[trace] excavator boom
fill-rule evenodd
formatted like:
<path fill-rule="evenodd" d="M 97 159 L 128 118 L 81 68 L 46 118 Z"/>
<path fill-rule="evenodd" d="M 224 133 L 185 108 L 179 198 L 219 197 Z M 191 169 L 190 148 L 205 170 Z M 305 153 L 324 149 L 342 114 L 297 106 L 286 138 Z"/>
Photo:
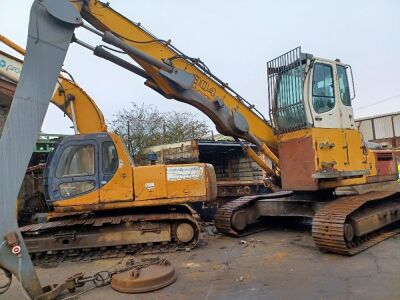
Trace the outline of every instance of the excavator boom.
<path fill-rule="evenodd" d="M 147 73 L 152 78 L 145 83 L 154 88 L 169 98 L 173 98 L 197 107 L 212 119 L 221 133 L 244 139 L 259 145 L 263 143 L 273 149 L 277 149 L 277 140 L 271 127 L 259 111 L 225 83 L 216 77 L 206 65 L 199 59 L 189 57 L 172 45 L 170 41 L 159 39 L 146 30 L 140 23 L 133 22 L 112 9 L 108 4 L 94 0 L 86 1 L 81 12 L 82 17 L 93 26 L 105 34 L 103 40 L 110 42 L 116 41 L 115 37 L 136 51 L 126 51 Z M 189 87 L 190 93 L 174 86 L 170 83 L 174 73 L 178 73 L 182 76 L 188 74 L 193 80 Z M 141 54 L 146 55 L 149 60 L 145 60 Z M 110 37 L 111 32 L 114 37 Z M 153 63 L 148 62 L 153 59 Z"/>
<path fill-rule="evenodd" d="M 242 144 L 246 152 L 264 170 L 270 175 L 279 176 L 279 159 L 277 155 L 277 139 L 273 129 L 263 115 L 252 105 L 212 73 L 208 67 L 199 59 L 189 57 L 172 45 L 170 41 L 162 40 L 157 38 L 146 30 L 142 25 L 131 21 L 112 9 L 109 5 L 96 0 L 85 1 L 80 15 L 96 29 L 83 23 L 83 27 L 102 37 L 103 41 L 121 49 L 139 64 L 144 69 L 133 70 L 133 72 L 145 78 L 145 84 L 167 98 L 172 98 L 191 105 L 205 113 L 214 123 L 220 133 L 234 137 L 238 141 L 242 139 L 255 144 L 263 154 L 272 161 L 274 165 L 270 166 L 260 159 L 257 155 L 249 146 Z M 120 65 L 115 58 L 111 59 L 99 53 L 105 51 L 99 46 L 94 48 L 75 38 L 75 42 L 93 51 L 97 55 L 112 61 Z"/>

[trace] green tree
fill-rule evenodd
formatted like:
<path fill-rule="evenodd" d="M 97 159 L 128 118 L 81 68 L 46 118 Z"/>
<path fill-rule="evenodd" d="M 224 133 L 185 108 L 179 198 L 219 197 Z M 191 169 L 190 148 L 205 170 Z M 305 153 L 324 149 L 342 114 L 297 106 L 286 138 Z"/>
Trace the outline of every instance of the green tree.
<path fill-rule="evenodd" d="M 118 112 L 113 120 L 109 123 L 110 129 L 120 136 L 129 148 L 132 155 L 138 159 L 143 159 L 142 152 L 144 148 L 157 145 L 185 141 L 193 139 L 203 138 L 211 132 L 205 121 L 200 119 L 194 114 L 186 112 L 160 112 L 156 107 L 149 105 L 132 103 L 128 109 L 124 109 Z M 128 126 L 129 128 L 129 136 L 128 133 Z"/>

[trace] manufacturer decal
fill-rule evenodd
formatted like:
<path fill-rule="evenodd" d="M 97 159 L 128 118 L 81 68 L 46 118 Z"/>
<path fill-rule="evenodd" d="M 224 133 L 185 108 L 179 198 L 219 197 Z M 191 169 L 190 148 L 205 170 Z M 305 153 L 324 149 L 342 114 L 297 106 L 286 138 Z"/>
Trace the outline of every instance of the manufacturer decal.
<path fill-rule="evenodd" d="M 183 166 L 181 167 L 167 167 L 167 180 L 170 181 L 192 180 L 198 180 L 202 178 L 203 178 L 204 174 L 203 175 L 204 170 L 203 167 L 199 166 Z"/>

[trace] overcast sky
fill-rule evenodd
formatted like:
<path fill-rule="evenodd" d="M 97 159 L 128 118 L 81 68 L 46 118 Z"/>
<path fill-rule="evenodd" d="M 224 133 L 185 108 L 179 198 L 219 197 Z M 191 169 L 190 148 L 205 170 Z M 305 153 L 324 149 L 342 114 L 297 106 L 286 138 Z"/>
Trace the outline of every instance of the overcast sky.
<path fill-rule="evenodd" d="M 169 0 L 137 1 L 110 0 L 111 7 L 132 20 L 141 23 L 156 36 L 163 39 L 172 39 L 173 44 L 189 56 L 201 58 L 213 72 L 237 91 L 267 116 L 267 93 L 266 62 L 287 51 L 301 45 L 304 52 L 331 59 L 339 58 L 352 66 L 356 85 L 356 98 L 353 102 L 356 117 L 400 111 L 400 0 L 374 1 L 344 1 L 316 1 L 228 0 L 224 1 L 206 0 L 199 1 Z M 163 111 L 192 111 L 208 121 L 207 117 L 188 105 L 164 98 L 144 85 L 142 79 L 108 62 L 94 56 L 87 50 L 73 43 L 68 52 L 64 67 L 73 75 L 75 79 L 94 99 L 108 120 L 112 120 L 115 114 L 132 102 L 153 104 Z M 25 47 L 31 1 L 21 0 L 0 0 L 0 29 L 2 34 Z M 69 120 L 54 107 L 50 107 L 42 131 L 50 133 L 71 133 Z M 94 45 L 102 42 L 95 36 L 81 29 L 76 32 L 78 37 Z M 5 46 L 0 45 L 0 49 L 9 51 Z"/>

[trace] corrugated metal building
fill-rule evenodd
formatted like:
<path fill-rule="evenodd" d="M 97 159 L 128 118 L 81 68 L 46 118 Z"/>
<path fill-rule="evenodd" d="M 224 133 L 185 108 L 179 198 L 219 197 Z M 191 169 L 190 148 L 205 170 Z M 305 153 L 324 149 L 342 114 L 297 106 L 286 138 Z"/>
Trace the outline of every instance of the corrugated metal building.
<path fill-rule="evenodd" d="M 356 124 L 359 129 L 362 133 L 365 141 L 375 142 L 382 143 L 386 143 L 395 148 L 400 148 L 400 111 L 395 113 L 380 115 L 357 119 Z"/>

